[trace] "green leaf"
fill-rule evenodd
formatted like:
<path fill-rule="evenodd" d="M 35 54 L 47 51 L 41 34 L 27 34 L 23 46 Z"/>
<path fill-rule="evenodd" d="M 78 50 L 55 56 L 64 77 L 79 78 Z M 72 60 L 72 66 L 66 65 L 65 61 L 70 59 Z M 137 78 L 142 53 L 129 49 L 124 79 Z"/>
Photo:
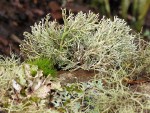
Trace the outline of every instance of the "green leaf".
<path fill-rule="evenodd" d="M 128 9 L 130 4 L 130 0 L 122 0 L 121 3 L 121 13 L 122 17 L 126 19 L 128 14 Z"/>

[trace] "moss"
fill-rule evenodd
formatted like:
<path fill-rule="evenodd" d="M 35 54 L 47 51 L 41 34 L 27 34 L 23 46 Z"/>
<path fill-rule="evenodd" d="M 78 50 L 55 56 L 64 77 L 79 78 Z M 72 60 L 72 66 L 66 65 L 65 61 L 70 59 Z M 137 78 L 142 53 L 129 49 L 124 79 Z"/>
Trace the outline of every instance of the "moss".
<path fill-rule="evenodd" d="M 38 69 L 43 71 L 43 75 L 46 76 L 50 75 L 54 77 L 55 77 L 56 73 L 56 69 L 54 69 L 54 67 L 53 63 L 50 59 L 46 58 L 39 58 L 32 60 L 26 62 L 32 65 L 37 65 L 38 67 Z M 31 73 L 34 77 L 36 75 L 37 71 L 33 71 L 35 70 L 31 71 Z"/>

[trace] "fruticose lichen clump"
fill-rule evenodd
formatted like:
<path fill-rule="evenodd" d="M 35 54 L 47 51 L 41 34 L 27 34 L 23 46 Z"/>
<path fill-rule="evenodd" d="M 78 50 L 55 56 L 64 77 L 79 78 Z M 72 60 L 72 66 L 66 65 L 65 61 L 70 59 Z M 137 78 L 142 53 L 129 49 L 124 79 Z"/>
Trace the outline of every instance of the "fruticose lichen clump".
<path fill-rule="evenodd" d="M 49 21 L 50 17 L 48 14 L 45 19 L 42 19 L 39 23 L 35 23 L 35 25 L 31 27 L 31 33 L 26 32 L 24 33 L 25 39 L 21 45 L 21 51 L 23 55 L 30 59 L 39 57 L 43 56 L 49 58 L 53 60 L 54 64 L 57 64 L 64 69 L 74 69 L 81 68 L 87 70 L 93 69 L 100 71 L 106 71 L 110 67 L 115 67 L 119 66 L 129 58 L 133 57 L 136 53 L 136 46 L 134 43 L 135 35 L 131 34 L 131 29 L 124 20 L 117 18 L 119 17 L 114 17 L 113 22 L 112 20 L 103 18 L 99 21 L 98 17 L 99 16 L 91 12 L 87 14 L 80 12 L 76 15 L 70 12 L 68 17 L 66 13 L 66 10 L 62 10 L 62 16 L 65 24 L 61 25 L 55 21 L 51 22 Z"/>

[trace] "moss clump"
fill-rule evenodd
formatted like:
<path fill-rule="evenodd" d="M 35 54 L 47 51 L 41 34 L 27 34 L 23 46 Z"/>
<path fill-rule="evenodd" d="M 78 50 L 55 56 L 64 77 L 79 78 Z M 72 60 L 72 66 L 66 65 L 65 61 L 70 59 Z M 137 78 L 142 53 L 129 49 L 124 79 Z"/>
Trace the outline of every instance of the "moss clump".
<path fill-rule="evenodd" d="M 43 75 L 46 76 L 50 75 L 54 77 L 55 77 L 56 73 L 56 69 L 55 71 L 53 63 L 50 59 L 46 58 L 39 58 L 32 60 L 28 61 L 29 64 L 33 65 L 37 65 L 39 70 L 42 70 L 43 71 Z M 33 70 L 31 73 L 33 76 L 37 74 L 35 73 L 38 72 Z"/>

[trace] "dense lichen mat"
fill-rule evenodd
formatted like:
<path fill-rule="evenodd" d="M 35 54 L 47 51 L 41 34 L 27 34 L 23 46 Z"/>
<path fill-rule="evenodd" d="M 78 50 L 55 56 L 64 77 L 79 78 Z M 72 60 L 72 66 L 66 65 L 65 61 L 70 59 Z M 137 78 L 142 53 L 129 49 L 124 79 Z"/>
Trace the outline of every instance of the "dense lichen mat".
<path fill-rule="evenodd" d="M 75 15 L 69 11 L 69 15 L 66 14 L 65 8 L 62 12 L 64 23 L 62 26 L 55 21 L 49 22 L 50 16 L 48 15 L 38 23 L 31 27 L 31 33 L 27 32 L 24 33 L 25 39 L 20 46 L 21 54 L 24 58 L 24 62 L 21 62 L 17 56 L 13 55 L 10 57 L 0 57 L 0 110 L 6 112 L 23 112 L 27 113 L 32 112 L 39 113 L 43 112 L 48 113 L 102 113 L 100 112 L 109 113 L 138 113 L 136 112 L 145 113 L 150 112 L 150 97 L 148 92 L 141 92 L 133 89 L 130 85 L 147 82 L 149 81 L 150 67 L 150 47 L 149 42 L 146 42 L 140 38 L 140 34 L 132 34 L 130 28 L 125 21 L 116 17 L 112 20 L 104 18 L 99 20 L 97 15 L 91 12 L 87 14 L 80 12 Z M 147 78 L 143 80 L 138 80 L 141 76 Z M 58 71 L 58 66 L 61 71 Z"/>

